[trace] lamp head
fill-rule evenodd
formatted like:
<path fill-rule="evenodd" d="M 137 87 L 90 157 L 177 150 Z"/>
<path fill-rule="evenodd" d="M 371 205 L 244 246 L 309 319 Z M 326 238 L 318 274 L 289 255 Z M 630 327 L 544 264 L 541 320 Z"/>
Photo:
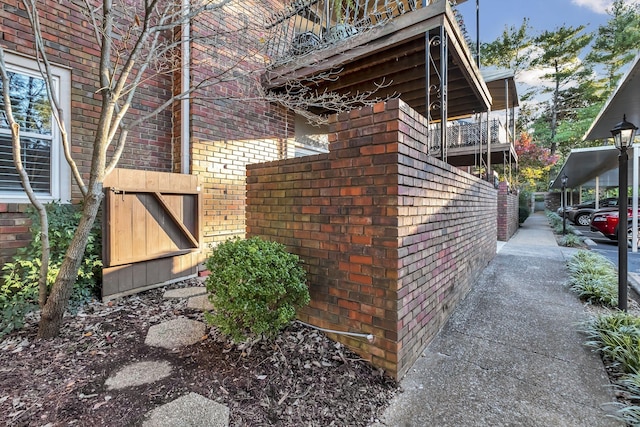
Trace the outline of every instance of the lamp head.
<path fill-rule="evenodd" d="M 619 123 L 610 131 L 614 139 L 615 146 L 619 149 L 628 148 L 633 142 L 637 128 L 635 125 L 627 121 L 626 120 L 626 115 L 623 115 L 623 121 Z"/>

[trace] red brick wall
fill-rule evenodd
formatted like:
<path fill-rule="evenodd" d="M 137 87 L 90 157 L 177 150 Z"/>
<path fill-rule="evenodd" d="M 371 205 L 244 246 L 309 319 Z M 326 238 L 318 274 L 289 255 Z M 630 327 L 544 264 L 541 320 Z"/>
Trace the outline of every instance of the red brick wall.
<path fill-rule="evenodd" d="M 99 52 L 91 26 L 87 22 L 88 18 L 72 3 L 46 0 L 37 4 L 40 10 L 40 21 L 49 59 L 53 64 L 71 69 L 71 111 L 64 111 L 71 121 L 72 153 L 83 176 L 88 178 L 93 142 L 100 112 L 100 99 L 98 71 Z M 148 120 L 130 132 L 127 144 L 118 167 L 172 172 L 172 117 L 169 109 L 155 117 Z M 1 4 L 0 23 L 1 32 L 0 42 L 6 51 L 34 57 L 33 36 L 21 0 L 5 0 Z M 139 90 L 129 118 L 135 117 L 138 109 L 151 110 L 171 96 L 171 76 L 156 76 L 147 81 Z M 15 214 L 4 212 L 0 208 L 0 223 L 15 221 Z M 14 236 L 10 244 L 18 246 L 23 233 L 19 232 L 20 236 Z M 15 252 L 3 245 L 2 256 L 10 256 Z M 79 200 L 80 194 L 75 185 L 72 190 L 73 200 Z M 10 238 L 8 232 L 3 234 L 6 239 Z M 19 206 L 17 210 L 24 210 L 26 206 Z"/>
<path fill-rule="evenodd" d="M 518 195 L 510 193 L 507 183 L 504 181 L 499 183 L 498 194 L 498 213 L 497 222 L 498 226 L 497 235 L 499 241 L 508 241 L 510 238 L 517 230 L 519 226 L 519 215 L 518 210 L 519 204 Z"/>
<path fill-rule="evenodd" d="M 31 221 L 25 212 L 27 206 L 22 204 L 4 203 L 0 203 L 0 277 L 2 274 L 2 267 L 5 263 L 10 261 L 18 248 L 27 246 L 31 240 L 31 236 L 30 229 Z"/>
<path fill-rule="evenodd" d="M 266 101 L 261 92 L 260 76 L 265 64 L 261 51 L 264 47 L 259 29 L 252 26 L 251 21 L 243 19 L 248 16 L 268 16 L 275 8 L 264 2 L 233 3 L 233 9 L 217 15 L 195 20 L 191 29 L 192 34 L 196 39 L 203 38 L 202 44 L 194 43 L 192 53 L 193 68 L 192 77 L 195 82 L 208 77 L 210 81 L 194 94 L 191 106 L 191 172 L 200 176 L 204 187 L 204 219 L 203 234 L 205 243 L 214 243 L 245 234 L 245 215 L 246 165 L 291 157 L 293 146 L 288 143 L 289 139 L 293 139 L 295 118 L 281 107 Z M 206 40 L 218 40 L 213 44 L 206 44 Z"/>
<path fill-rule="evenodd" d="M 309 273 L 311 304 L 299 313 L 301 320 L 326 328 L 374 335 L 373 343 L 363 338 L 331 335 L 392 375 L 401 377 L 439 329 L 456 304 L 468 292 L 473 280 L 495 253 L 496 233 L 496 192 L 490 185 L 425 154 L 427 148 L 419 140 L 425 129 L 424 119 L 399 100 L 339 115 L 331 125 L 330 153 L 303 158 L 247 166 L 247 234 L 262 236 L 282 242 L 293 252 L 301 256 Z"/>

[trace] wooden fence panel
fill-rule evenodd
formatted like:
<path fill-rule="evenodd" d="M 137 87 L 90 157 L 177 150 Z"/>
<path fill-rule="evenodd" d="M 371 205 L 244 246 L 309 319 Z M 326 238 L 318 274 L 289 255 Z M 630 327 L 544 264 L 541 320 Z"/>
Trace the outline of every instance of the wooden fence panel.
<path fill-rule="evenodd" d="M 194 276 L 202 259 L 202 206 L 201 189 L 197 176 L 147 171 L 116 169 L 105 180 L 104 186 L 105 196 L 103 228 L 103 280 L 102 295 L 103 299 L 130 294 Z"/>

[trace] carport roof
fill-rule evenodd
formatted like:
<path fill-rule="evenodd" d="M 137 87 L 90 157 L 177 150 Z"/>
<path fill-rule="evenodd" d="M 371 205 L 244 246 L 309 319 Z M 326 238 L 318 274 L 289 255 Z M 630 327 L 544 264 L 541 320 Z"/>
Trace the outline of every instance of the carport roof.
<path fill-rule="evenodd" d="M 630 69 L 622 79 L 618 87 L 608 100 L 585 135 L 583 139 L 588 140 L 611 138 L 610 130 L 618 123 L 622 121 L 623 115 L 626 115 L 627 121 L 636 124 L 636 126 L 640 126 L 640 55 L 637 55 Z"/>
<path fill-rule="evenodd" d="M 573 149 L 559 172 L 557 177 L 550 185 L 550 189 L 561 189 L 561 182 L 560 177 L 566 174 L 568 179 L 567 184 L 567 188 L 576 188 L 580 186 L 587 187 L 595 187 L 595 179 L 599 176 L 599 187 L 617 187 L 618 183 L 618 162 L 619 150 L 613 145 L 605 146 L 577 149 Z M 633 174 L 632 161 L 628 162 L 629 171 L 628 175 L 630 184 Z M 628 149 L 629 159 L 632 159 L 633 149 Z"/>

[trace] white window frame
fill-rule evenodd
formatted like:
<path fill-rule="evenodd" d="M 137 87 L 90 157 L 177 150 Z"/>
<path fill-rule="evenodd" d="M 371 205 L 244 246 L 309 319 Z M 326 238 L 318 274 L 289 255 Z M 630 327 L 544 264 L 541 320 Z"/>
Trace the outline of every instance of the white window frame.
<path fill-rule="evenodd" d="M 56 123 L 52 118 L 51 167 L 50 171 L 51 193 L 35 193 L 39 200 L 45 203 L 55 201 L 66 203 L 70 202 L 71 196 L 71 171 L 64 155 L 60 131 Z M 71 71 L 65 67 L 51 65 L 54 95 L 58 97 L 69 139 L 71 141 L 70 115 L 71 111 Z M 4 60 L 8 71 L 42 78 L 35 59 L 11 53 L 5 52 Z M 7 203 L 29 203 L 28 195 L 24 191 L 20 193 L 0 191 L 0 202 Z M 5 129 L 0 129 L 0 132 L 5 133 Z"/>

